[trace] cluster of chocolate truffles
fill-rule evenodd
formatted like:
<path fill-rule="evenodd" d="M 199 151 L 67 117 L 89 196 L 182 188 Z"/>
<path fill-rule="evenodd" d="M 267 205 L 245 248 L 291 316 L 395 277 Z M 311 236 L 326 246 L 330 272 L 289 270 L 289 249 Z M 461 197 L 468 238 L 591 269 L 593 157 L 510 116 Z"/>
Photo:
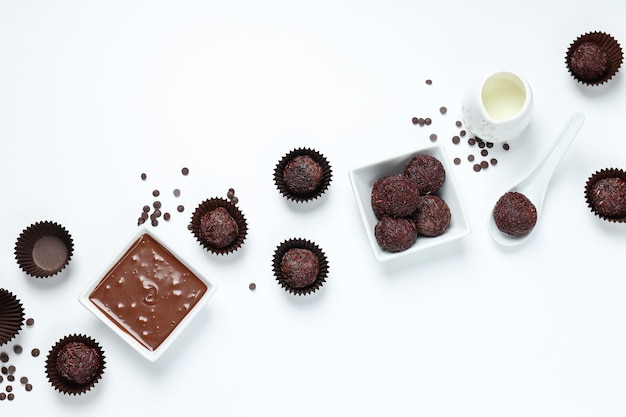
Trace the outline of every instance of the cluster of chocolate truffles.
<path fill-rule="evenodd" d="M 373 185 L 371 195 L 371 206 L 378 220 L 375 229 L 375 235 L 377 242 L 382 249 L 392 252 L 401 252 L 411 247 L 416 241 L 418 236 L 429 237 L 435 237 L 444 233 L 450 224 L 451 213 L 448 205 L 438 194 L 445 181 L 445 170 L 441 162 L 437 158 L 427 154 L 415 154 L 404 167 L 402 173 L 381 177 Z"/>

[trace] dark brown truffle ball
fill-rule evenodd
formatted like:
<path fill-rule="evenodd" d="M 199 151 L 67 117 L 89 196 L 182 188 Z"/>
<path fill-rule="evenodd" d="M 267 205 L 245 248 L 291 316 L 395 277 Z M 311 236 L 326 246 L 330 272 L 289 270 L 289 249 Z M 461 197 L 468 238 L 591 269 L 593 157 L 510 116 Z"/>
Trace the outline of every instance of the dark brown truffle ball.
<path fill-rule="evenodd" d="M 319 264 L 318 257 L 310 250 L 302 248 L 292 248 L 285 253 L 282 258 L 280 267 L 286 284 L 293 288 L 302 288 L 314 283 L 318 276 L 319 270 Z"/>
<path fill-rule="evenodd" d="M 381 178 L 374 183 L 371 194 L 371 204 L 375 214 L 379 219 L 386 215 L 396 217 L 403 217 L 410 216 L 416 209 L 420 194 L 415 182 L 402 175 L 394 175 Z"/>
<path fill-rule="evenodd" d="M 415 222 L 418 234 L 422 236 L 433 237 L 441 235 L 448 227 L 451 219 L 451 213 L 448 205 L 441 197 L 434 195 L 427 195 L 420 198 L 417 209 L 413 217 Z"/>
<path fill-rule="evenodd" d="M 238 235 L 238 228 L 237 223 L 224 207 L 218 207 L 204 214 L 201 219 L 200 228 L 203 237 L 208 244 L 219 248 L 223 248 L 234 242 Z"/>
<path fill-rule="evenodd" d="M 424 195 L 438 191 L 445 181 L 445 170 L 441 162 L 436 158 L 430 155 L 424 154 L 418 154 L 409 161 L 405 167 L 403 173 L 406 176 L 417 183 L 418 188 L 420 195 Z"/>
<path fill-rule="evenodd" d="M 536 208 L 532 202 L 523 194 L 518 192 L 508 192 L 501 196 L 494 207 L 493 214 L 496 225 L 501 232 L 513 236 L 521 236 L 531 231 L 535 226 L 537 219 L 537 213 Z"/>
<path fill-rule="evenodd" d="M 95 349 L 82 342 L 68 342 L 58 353 L 56 361 L 57 370 L 62 377 L 77 384 L 85 384 L 91 381 L 99 372 L 101 365 L 101 360 L 99 352 Z"/>
<path fill-rule="evenodd" d="M 321 184 L 323 176 L 323 170 L 320 164 L 308 155 L 300 155 L 290 160 L 286 165 L 283 171 L 283 180 L 288 189 L 295 194 L 306 194 L 315 192 Z"/>
<path fill-rule="evenodd" d="M 608 60 L 606 52 L 601 49 L 595 42 L 582 42 L 574 51 L 570 58 L 569 66 L 573 74 L 580 79 L 586 81 L 594 81 L 603 77 L 607 70 Z"/>
<path fill-rule="evenodd" d="M 414 244 L 417 238 L 417 231 L 415 223 L 411 218 L 396 218 L 385 216 L 379 220 L 375 227 L 375 235 L 377 242 L 382 249 L 392 252 L 400 252 L 406 250 Z"/>
<path fill-rule="evenodd" d="M 589 196 L 591 205 L 599 215 L 611 218 L 618 218 L 626 216 L 626 181 L 620 178 L 614 177 L 608 177 L 597 181 L 593 185 Z"/>

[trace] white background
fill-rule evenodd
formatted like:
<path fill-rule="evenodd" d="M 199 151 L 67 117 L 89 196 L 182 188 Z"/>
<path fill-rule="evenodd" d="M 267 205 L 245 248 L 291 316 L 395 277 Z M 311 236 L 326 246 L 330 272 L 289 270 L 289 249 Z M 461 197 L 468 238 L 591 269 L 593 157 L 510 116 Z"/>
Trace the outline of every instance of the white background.
<path fill-rule="evenodd" d="M 622 416 L 626 414 L 626 281 L 623 273 L 626 226 L 602 221 L 591 214 L 584 200 L 584 183 L 597 169 L 626 167 L 624 70 L 604 86 L 589 88 L 575 82 L 564 67 L 568 44 L 585 31 L 605 30 L 626 46 L 623 0 L 573 1 L 328 1 L 66 1 L 0 0 L 0 286 L 14 292 L 37 323 L 14 340 L 26 349 L 41 348 L 42 356 L 10 355 L 18 376 L 27 375 L 35 388 L 29 393 L 15 382 L 15 401 L 0 403 L 1 414 L 63 416 L 73 412 L 97 416 L 141 414 L 149 415 L 280 416 L 358 415 L 363 416 Z M 81 290 L 100 274 L 133 233 L 143 205 L 153 203 L 152 189 L 161 189 L 164 208 L 172 211 L 172 219 L 155 230 L 219 283 L 219 290 L 167 353 L 156 364 L 146 361 L 76 301 Z M 436 133 L 450 156 L 465 160 L 453 169 L 471 221 L 472 233 L 450 246 L 389 263 L 377 263 L 369 246 L 348 179 L 348 170 L 429 145 L 429 134 Z M 535 95 L 535 116 L 527 131 L 506 152 L 493 148 L 500 164 L 476 174 L 464 157 L 476 149 L 451 143 L 463 93 L 484 74 L 501 69 L 515 70 L 528 79 Z M 504 250 L 491 241 L 486 229 L 487 214 L 497 198 L 533 166 L 571 113 L 583 111 L 586 122 L 555 174 L 534 237 L 523 248 Z M 53 390 L 44 376 L 45 354 L 58 339 L 73 332 L 93 336 L 105 349 L 107 366 L 103 379 L 86 395 L 71 398 Z M 249 225 L 249 236 L 238 253 L 220 258 L 203 251 L 186 227 L 194 207 L 207 197 L 223 196 L 233 186 Z M 16 238 L 26 226 L 41 220 L 57 221 L 71 232 L 76 247 L 69 267 L 53 278 L 38 281 L 23 274 L 12 257 Z M 306 237 L 324 248 L 331 267 L 327 283 L 312 296 L 296 297 L 279 288 L 271 272 L 274 247 L 290 237 Z M 311 204 L 293 205 L 279 194 L 273 183 L 273 167 L 284 154 L 297 147 L 314 147 L 330 160 L 334 174 L 328 193 Z M 412 116 L 433 118 L 430 127 L 413 126 Z M 185 213 L 176 213 L 176 204 L 185 204 Z M 170 192 L 181 188 L 178 200 Z M 179 174 L 186 165 L 191 175 Z"/>

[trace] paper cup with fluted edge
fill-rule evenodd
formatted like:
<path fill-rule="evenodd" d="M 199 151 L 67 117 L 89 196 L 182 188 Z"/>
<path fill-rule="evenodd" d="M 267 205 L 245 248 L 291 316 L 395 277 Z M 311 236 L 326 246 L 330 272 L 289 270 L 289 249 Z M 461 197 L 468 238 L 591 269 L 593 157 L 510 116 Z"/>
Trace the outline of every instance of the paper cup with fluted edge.
<path fill-rule="evenodd" d="M 283 156 L 276 165 L 274 171 L 274 181 L 279 193 L 289 200 L 301 203 L 308 202 L 316 199 L 324 194 L 330 185 L 332 178 L 332 169 L 326 157 L 315 149 L 307 148 L 298 148 L 292 150 Z M 299 185 L 297 186 L 287 178 L 285 177 L 286 169 L 294 169 L 292 176 L 298 179 Z M 301 161 L 297 166 L 289 165 L 298 161 L 297 158 Z"/>
<path fill-rule="evenodd" d="M 55 275 L 63 270 L 69 263 L 73 254 L 74 246 L 72 237 L 66 229 L 61 225 L 51 221 L 42 221 L 32 224 L 22 231 L 17 240 L 15 246 L 15 258 L 20 268 L 29 275 L 36 278 L 46 278 Z"/>
<path fill-rule="evenodd" d="M 621 47 L 617 40 L 610 34 L 600 31 L 593 31 L 581 35 L 571 43 L 566 52 L 565 61 L 566 66 L 570 74 L 574 79 L 583 84 L 589 86 L 595 86 L 603 84 L 615 76 L 619 70 L 623 61 L 623 52 Z M 584 54 L 580 47 L 584 49 L 586 43 L 597 46 L 606 56 L 606 64 L 603 71 L 595 71 L 590 75 L 581 74 L 573 60 L 577 55 Z M 593 62 L 589 65 L 598 65 L 601 63 Z"/>
<path fill-rule="evenodd" d="M 326 256 L 322 249 L 315 243 L 309 240 L 300 238 L 293 238 L 282 242 L 275 250 L 273 257 L 273 272 L 276 279 L 280 286 L 286 291 L 292 294 L 301 296 L 313 293 L 319 289 L 326 281 L 329 269 L 328 261 Z M 312 254 L 317 261 L 317 274 L 312 282 L 303 286 L 296 286 L 287 279 L 283 265 L 283 259 L 291 249 L 309 251 L 304 254 Z M 303 267 L 302 270 L 306 271 L 309 268 Z"/>
<path fill-rule="evenodd" d="M 24 310 L 21 301 L 12 293 L 4 288 L 0 288 L 0 347 L 13 339 L 21 331 L 24 321 Z"/>
<path fill-rule="evenodd" d="M 626 223 L 626 171 L 616 168 L 609 168 L 597 171 L 590 176 L 585 185 L 585 196 L 586 202 L 592 213 L 601 219 L 609 222 L 622 223 Z"/>
<path fill-rule="evenodd" d="M 248 226 L 245 217 L 237 205 L 225 199 L 216 197 L 205 200 L 197 206 L 191 218 L 190 229 L 196 239 L 202 247 L 213 254 L 226 255 L 236 251 L 242 246 L 247 236 L 248 230 Z M 217 244 L 210 241 L 206 238 L 202 228 L 202 221 L 204 216 L 209 213 L 218 208 L 224 208 L 236 224 L 236 230 L 233 231 L 232 241 L 225 245 Z"/>

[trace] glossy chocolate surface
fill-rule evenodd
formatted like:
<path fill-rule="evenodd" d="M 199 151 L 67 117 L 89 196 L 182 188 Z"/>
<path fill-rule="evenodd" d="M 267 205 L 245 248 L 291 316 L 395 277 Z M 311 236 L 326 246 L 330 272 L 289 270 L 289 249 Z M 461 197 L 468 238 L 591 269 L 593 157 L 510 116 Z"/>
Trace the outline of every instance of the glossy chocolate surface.
<path fill-rule="evenodd" d="M 122 329 L 151 351 L 157 349 L 182 320 L 188 314 L 207 291 L 207 285 L 149 234 L 143 234 L 126 252 L 109 272 L 103 278 L 89 296 L 90 301 Z"/>

